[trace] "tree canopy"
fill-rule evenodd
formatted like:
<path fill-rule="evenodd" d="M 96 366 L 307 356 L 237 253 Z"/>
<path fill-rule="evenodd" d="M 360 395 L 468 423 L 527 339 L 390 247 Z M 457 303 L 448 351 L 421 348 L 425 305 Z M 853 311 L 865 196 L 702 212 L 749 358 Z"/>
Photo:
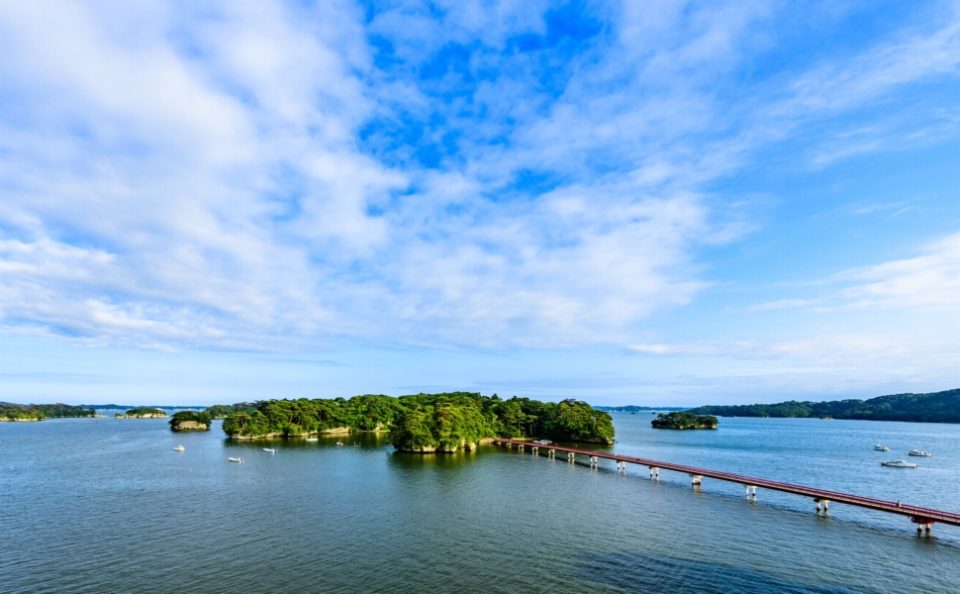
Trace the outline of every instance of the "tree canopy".
<path fill-rule="evenodd" d="M 516 397 L 504 401 L 496 395 L 489 397 L 467 391 L 436 394 L 416 394 L 397 398 L 381 395 L 363 395 L 350 398 L 278 400 L 256 402 L 252 409 L 233 413 L 224 420 L 223 429 L 229 436 L 243 438 L 304 436 L 330 430 L 389 431 L 393 446 L 402 451 L 435 451 L 448 452 L 472 448 L 483 439 L 496 436 L 515 437 L 543 437 L 563 441 L 611 443 L 614 430 L 609 414 L 594 409 L 587 403 L 574 400 L 551 403 Z"/>
<path fill-rule="evenodd" d="M 726 406 L 704 406 L 687 411 L 694 414 L 709 414 L 736 417 L 825 417 L 840 419 L 852 419 L 960 423 L 960 388 L 951 390 L 933 393 L 917 394 L 912 393 L 882 396 L 864 400 L 852 399 L 835 401 L 813 402 L 790 401 L 773 404 L 761 404 Z"/>
<path fill-rule="evenodd" d="M 154 417 L 158 416 L 162 417 L 166 417 L 167 413 L 162 409 L 150 407 L 139 407 L 130 409 L 125 412 L 124 416 L 128 418 L 149 417 Z"/>
<path fill-rule="evenodd" d="M 664 429 L 678 429 L 682 430 L 693 429 L 716 429 L 718 424 L 718 420 L 715 416 L 707 415 L 696 415 L 689 412 L 672 412 L 667 414 L 660 413 L 656 418 L 651 421 L 651 425 L 655 428 Z"/>
<path fill-rule="evenodd" d="M 204 431 L 208 430 L 212 421 L 211 415 L 205 411 L 179 411 L 174 414 L 170 421 L 171 431 Z"/>
<path fill-rule="evenodd" d="M 41 420 L 45 418 L 80 418 L 95 417 L 95 412 L 92 408 L 84 406 L 76 406 L 59 403 L 55 404 L 24 404 L 0 403 L 0 420 Z"/>

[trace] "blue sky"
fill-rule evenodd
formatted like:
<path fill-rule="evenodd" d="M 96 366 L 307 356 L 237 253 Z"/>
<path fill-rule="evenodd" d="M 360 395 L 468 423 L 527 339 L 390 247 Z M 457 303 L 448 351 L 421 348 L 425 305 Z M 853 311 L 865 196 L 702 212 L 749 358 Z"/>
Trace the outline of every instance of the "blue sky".
<path fill-rule="evenodd" d="M 323 397 L 461 389 L 555 400 L 572 396 L 598 404 L 702 404 L 859 397 L 960 387 L 960 5 L 956 2 L 557 2 L 450 2 L 11 2 L 0 5 L 0 400 L 28 402 L 205 404 L 282 397 Z"/>

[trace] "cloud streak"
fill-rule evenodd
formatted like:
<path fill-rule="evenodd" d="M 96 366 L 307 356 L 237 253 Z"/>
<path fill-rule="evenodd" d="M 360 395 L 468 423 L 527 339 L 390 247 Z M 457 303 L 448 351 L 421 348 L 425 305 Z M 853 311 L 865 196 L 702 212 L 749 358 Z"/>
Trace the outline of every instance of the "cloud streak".
<path fill-rule="evenodd" d="M 841 65 L 814 62 L 734 85 L 772 41 L 757 32 L 777 19 L 776 7 L 735 3 L 709 7 L 673 3 L 611 7 L 564 16 L 548 2 L 442 3 L 430 15 L 415 3 L 366 10 L 345 1 L 314 5 L 229 2 L 202 6 L 68 4 L 53 12 L 23 2 L 5 7 L 0 18 L 3 117 L 0 125 L 0 320 L 7 332 L 44 332 L 88 344 L 162 348 L 283 349 L 315 347 L 339 340 L 382 341 L 424 346 L 483 349 L 611 344 L 657 355 L 674 347 L 639 344 L 638 331 L 657 315 L 691 305 L 714 285 L 703 253 L 741 240 L 752 225 L 739 221 L 741 197 L 716 189 L 760 151 L 800 136 L 840 113 L 868 106 L 910 84 L 957 75 L 958 18 L 954 12 L 942 27 L 871 46 Z M 859 271 L 842 298 L 863 307 L 949 303 L 956 295 L 953 239 L 923 257 Z M 880 149 L 869 133 L 819 144 L 815 166 Z M 768 311 L 807 305 L 794 299 L 756 306 Z M 904 129 L 893 125 L 877 137 L 897 137 Z"/>

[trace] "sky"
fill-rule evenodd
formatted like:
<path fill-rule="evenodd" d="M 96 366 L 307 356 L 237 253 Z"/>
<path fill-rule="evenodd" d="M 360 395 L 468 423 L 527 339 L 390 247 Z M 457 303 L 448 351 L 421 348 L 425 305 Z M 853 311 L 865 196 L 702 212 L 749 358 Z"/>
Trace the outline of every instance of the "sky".
<path fill-rule="evenodd" d="M 865 398 L 890 393 L 932 391 L 960 387 L 960 3 L 944 1 L 654 1 L 544 2 L 532 0 L 404 2 L 108 1 L 0 0 L 0 400 L 38 403 L 211 404 L 267 399 L 466 390 L 555 401 L 572 397 L 596 404 L 689 405 Z"/>

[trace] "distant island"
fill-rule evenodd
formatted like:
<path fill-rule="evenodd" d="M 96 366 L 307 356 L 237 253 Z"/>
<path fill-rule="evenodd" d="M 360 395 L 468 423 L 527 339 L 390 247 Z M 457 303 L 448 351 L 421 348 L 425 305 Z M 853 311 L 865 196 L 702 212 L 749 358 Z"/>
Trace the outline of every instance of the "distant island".
<path fill-rule="evenodd" d="M 202 431 L 208 431 L 212 422 L 211 415 L 207 412 L 185 411 L 179 411 L 174 414 L 170 421 L 171 430 L 175 432 Z"/>
<path fill-rule="evenodd" d="M 39 421 L 49 418 L 92 418 L 96 416 L 95 410 L 89 407 L 60 404 L 19 404 L 0 402 L 0 421 L 9 421 L 13 422 L 24 421 Z"/>
<path fill-rule="evenodd" d="M 253 411 L 234 412 L 224 420 L 223 430 L 231 439 L 300 438 L 326 433 L 349 433 L 355 431 L 389 432 L 390 440 L 398 451 L 424 453 L 472 450 L 485 441 L 498 436 L 520 438 L 546 438 L 562 441 L 611 444 L 614 432 L 611 416 L 585 403 L 571 399 L 558 403 L 547 403 L 525 398 L 502 399 L 496 395 L 489 397 L 477 393 L 453 392 L 437 394 L 421 394 L 397 397 L 381 395 L 364 395 L 351 398 L 279 400 L 257 402 Z"/>
<path fill-rule="evenodd" d="M 702 429 L 716 429 L 718 424 L 717 417 L 710 415 L 699 415 L 688 412 L 673 412 L 666 414 L 661 413 L 654 419 L 650 422 L 653 428 L 664 429 L 687 430 Z"/>
<path fill-rule="evenodd" d="M 206 408 L 205 412 L 209 414 L 212 419 L 224 419 L 230 415 L 237 412 L 252 412 L 256 409 L 256 405 L 253 403 L 235 403 L 237 404 L 229 405 L 218 404 Z"/>
<path fill-rule="evenodd" d="M 921 394 L 910 393 L 881 396 L 866 400 L 852 399 L 835 401 L 813 402 L 790 401 L 774 404 L 761 404 L 726 406 L 703 406 L 688 410 L 691 414 L 737 417 L 823 418 L 923 422 L 960 423 L 960 388 L 940 392 Z"/>
<path fill-rule="evenodd" d="M 140 407 L 127 410 L 125 413 L 119 413 L 115 414 L 115 418 L 133 419 L 156 418 L 164 418 L 168 416 L 166 412 L 160 408 L 146 407 Z"/>
<path fill-rule="evenodd" d="M 608 412 L 628 412 L 632 413 L 641 412 L 670 411 L 681 411 L 686 409 L 688 407 L 670 407 L 668 406 L 658 407 L 631 405 L 627 405 L 625 406 L 595 406 L 596 409 Z"/>
<path fill-rule="evenodd" d="M 142 405 L 141 408 L 149 408 L 167 410 L 201 410 L 205 408 L 204 406 L 196 405 Z M 84 404 L 79 406 L 81 406 L 98 410 L 116 410 L 125 411 L 134 407 L 133 405 L 103 404 Z"/>

